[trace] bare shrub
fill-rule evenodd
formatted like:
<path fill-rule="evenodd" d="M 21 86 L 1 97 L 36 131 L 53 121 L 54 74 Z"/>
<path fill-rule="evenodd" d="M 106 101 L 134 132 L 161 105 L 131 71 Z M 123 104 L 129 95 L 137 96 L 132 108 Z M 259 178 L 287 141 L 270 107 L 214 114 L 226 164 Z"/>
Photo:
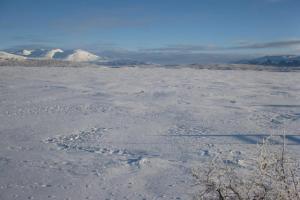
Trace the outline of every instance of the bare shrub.
<path fill-rule="evenodd" d="M 200 199 L 239 200 L 273 200 L 277 199 L 284 200 L 300 200 L 299 191 L 300 191 L 299 182 L 298 163 L 290 158 L 287 154 L 284 140 L 283 145 L 272 145 L 269 139 L 265 139 L 262 143 L 258 145 L 257 158 L 249 163 L 253 166 L 246 168 L 225 159 L 222 154 L 217 154 L 206 168 L 193 169 L 193 174 L 200 189 L 199 193 L 195 197 L 195 199 Z"/>

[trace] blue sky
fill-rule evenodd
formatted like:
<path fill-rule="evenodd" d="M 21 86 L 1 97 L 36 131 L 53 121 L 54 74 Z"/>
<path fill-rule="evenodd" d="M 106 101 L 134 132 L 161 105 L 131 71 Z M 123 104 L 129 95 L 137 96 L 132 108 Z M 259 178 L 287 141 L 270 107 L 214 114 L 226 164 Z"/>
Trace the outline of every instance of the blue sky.
<path fill-rule="evenodd" d="M 65 48 L 83 48 L 95 51 L 108 50 L 150 52 L 166 52 L 187 53 L 203 52 L 258 53 L 300 53 L 300 0 L 294 0 L 173 0 L 109 0 L 105 1 L 95 0 L 0 0 L 0 49 L 23 45 L 35 45 Z"/>

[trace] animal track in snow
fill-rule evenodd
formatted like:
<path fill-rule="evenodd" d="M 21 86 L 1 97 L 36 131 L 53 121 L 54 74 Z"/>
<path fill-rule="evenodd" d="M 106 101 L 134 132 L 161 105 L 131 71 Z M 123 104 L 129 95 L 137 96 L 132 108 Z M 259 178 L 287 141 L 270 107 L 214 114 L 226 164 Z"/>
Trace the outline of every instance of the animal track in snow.
<path fill-rule="evenodd" d="M 150 154 L 144 151 L 132 150 L 123 149 L 115 148 L 109 148 L 105 147 L 101 140 L 104 134 L 106 134 L 108 129 L 104 128 L 92 128 L 87 130 L 81 131 L 77 133 L 65 136 L 61 136 L 45 139 L 45 143 L 55 144 L 59 149 L 69 152 L 83 152 L 109 156 L 112 156 L 111 159 L 115 159 L 121 161 L 121 163 L 130 165 L 131 166 L 135 166 L 140 167 L 140 164 L 144 162 L 146 158 L 157 157 L 159 155 L 154 154 Z"/>
<path fill-rule="evenodd" d="M 95 152 L 102 151 L 101 144 L 101 138 L 103 135 L 107 130 L 106 128 L 92 128 L 89 130 L 85 130 L 78 133 L 65 136 L 62 136 L 51 138 L 46 139 L 45 143 L 52 143 L 57 145 L 60 149 L 67 150 L 72 151 L 70 150 L 78 151 L 82 151 L 94 153 Z"/>
<path fill-rule="evenodd" d="M 212 130 L 209 128 L 201 126 L 191 126 L 183 124 L 177 124 L 177 125 L 173 127 L 168 130 L 168 134 L 173 135 L 200 135 L 210 133 Z"/>

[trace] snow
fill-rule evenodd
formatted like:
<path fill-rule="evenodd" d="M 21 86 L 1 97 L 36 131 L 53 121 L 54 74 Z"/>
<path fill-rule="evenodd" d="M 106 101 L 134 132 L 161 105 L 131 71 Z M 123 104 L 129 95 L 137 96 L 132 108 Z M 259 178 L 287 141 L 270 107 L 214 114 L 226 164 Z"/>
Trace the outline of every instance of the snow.
<path fill-rule="evenodd" d="M 20 59 L 24 58 L 29 57 L 32 59 L 40 60 L 41 59 L 45 59 L 64 60 L 74 62 L 89 62 L 96 61 L 105 62 L 109 61 L 105 58 L 98 56 L 87 51 L 81 49 L 73 50 L 68 50 L 64 51 L 61 49 L 58 48 L 54 49 L 39 49 L 29 50 L 25 49 L 19 50 L 13 53 L 9 53 L 2 51 L 1 50 L 0 58 L 9 58 Z"/>
<path fill-rule="evenodd" d="M 14 59 L 18 60 L 27 59 L 25 57 L 9 53 L 2 51 L 0 51 L 0 60 L 3 59 Z"/>
<path fill-rule="evenodd" d="M 65 60 L 70 61 L 77 62 L 81 62 L 94 61 L 98 59 L 99 58 L 98 56 L 83 50 L 79 49 L 77 50 L 75 50 L 73 54 L 68 55 Z"/>
<path fill-rule="evenodd" d="M 196 191 L 190 169 L 207 163 L 219 152 L 229 152 L 227 162 L 246 168 L 250 165 L 248 161 L 255 157 L 256 143 L 269 134 L 279 135 L 285 131 L 287 135 L 287 149 L 299 159 L 300 129 L 300 72 L 281 72 L 226 70 L 203 70 L 187 68 L 176 69 L 127 67 L 117 68 L 88 66 L 82 67 L 0 67 L 0 199 L 155 199 L 192 199 Z M 274 136 L 274 141 L 280 141 L 280 136 Z"/>
<path fill-rule="evenodd" d="M 45 58 L 50 59 L 52 59 L 57 52 L 61 52 L 59 53 L 65 52 L 63 50 L 59 49 L 53 49 L 49 51 L 48 51 L 45 56 Z"/>
<path fill-rule="evenodd" d="M 23 51 L 22 49 L 22 55 L 27 56 L 29 56 L 32 52 L 34 50 L 28 50 L 24 49 Z"/>

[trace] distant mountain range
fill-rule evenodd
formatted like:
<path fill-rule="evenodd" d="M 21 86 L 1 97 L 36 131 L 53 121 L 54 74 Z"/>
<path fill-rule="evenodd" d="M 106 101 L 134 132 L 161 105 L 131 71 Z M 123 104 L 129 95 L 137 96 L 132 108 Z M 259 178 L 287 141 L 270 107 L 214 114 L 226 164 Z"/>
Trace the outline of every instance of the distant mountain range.
<path fill-rule="evenodd" d="M 0 60 L 11 61 L 34 61 L 40 61 L 39 63 L 47 61 L 58 61 L 77 62 L 75 63 L 82 62 L 87 62 L 100 65 L 116 66 L 135 65 L 146 65 L 146 62 L 138 61 L 133 59 L 129 59 L 119 58 L 121 59 L 104 57 L 81 49 L 71 50 L 63 50 L 58 48 L 52 49 L 45 49 L 41 48 L 33 49 L 27 48 L 29 49 L 17 49 L 2 51 L 0 51 Z"/>
<path fill-rule="evenodd" d="M 129 54 L 127 59 L 126 55 L 122 55 L 108 56 L 110 55 L 101 56 L 81 49 L 69 50 L 64 50 L 57 48 L 52 49 L 36 48 L 37 49 L 29 48 L 23 49 L 17 49 L 2 51 L 0 51 L 0 61 L 4 60 L 8 62 L 12 60 L 17 61 L 31 61 L 38 60 L 39 63 L 49 61 L 58 62 L 63 61 L 73 63 L 71 62 L 81 63 L 87 62 L 99 65 L 116 66 L 114 67 L 123 66 L 128 66 L 147 65 L 154 62 L 144 61 L 147 60 L 152 60 L 143 57 L 143 54 L 138 56 Z M 300 68 L 300 56 L 292 55 L 277 55 L 275 56 L 267 56 L 255 58 L 247 59 L 240 60 L 236 62 L 220 62 L 220 64 L 239 64 L 254 65 L 269 66 L 285 68 L 289 68 L 293 67 Z M 208 64 L 204 58 L 200 59 L 200 62 L 196 62 L 195 61 L 196 65 L 201 64 Z M 169 60 L 176 64 L 176 59 L 171 56 Z M 215 60 L 220 59 L 217 55 L 214 56 Z M 193 60 L 192 56 L 189 61 Z M 155 55 L 153 59 L 155 61 Z M 209 59 L 212 59 L 211 55 Z"/>
<path fill-rule="evenodd" d="M 107 59 L 103 57 L 101 57 L 87 51 L 79 49 L 73 50 L 64 50 L 60 49 L 56 48 L 58 49 L 24 49 L 14 50 L 4 53 L 9 53 L 10 55 L 5 57 L 8 58 L 21 59 L 19 58 L 28 59 L 52 59 L 68 61 L 73 62 L 82 62 L 97 61 L 101 60 L 102 61 L 106 61 Z"/>
<path fill-rule="evenodd" d="M 243 64 L 260 65 L 272 66 L 285 67 L 300 67 L 300 56 L 290 55 L 278 55 L 276 56 L 266 56 L 253 59 L 245 60 L 238 61 L 237 64 Z"/>

